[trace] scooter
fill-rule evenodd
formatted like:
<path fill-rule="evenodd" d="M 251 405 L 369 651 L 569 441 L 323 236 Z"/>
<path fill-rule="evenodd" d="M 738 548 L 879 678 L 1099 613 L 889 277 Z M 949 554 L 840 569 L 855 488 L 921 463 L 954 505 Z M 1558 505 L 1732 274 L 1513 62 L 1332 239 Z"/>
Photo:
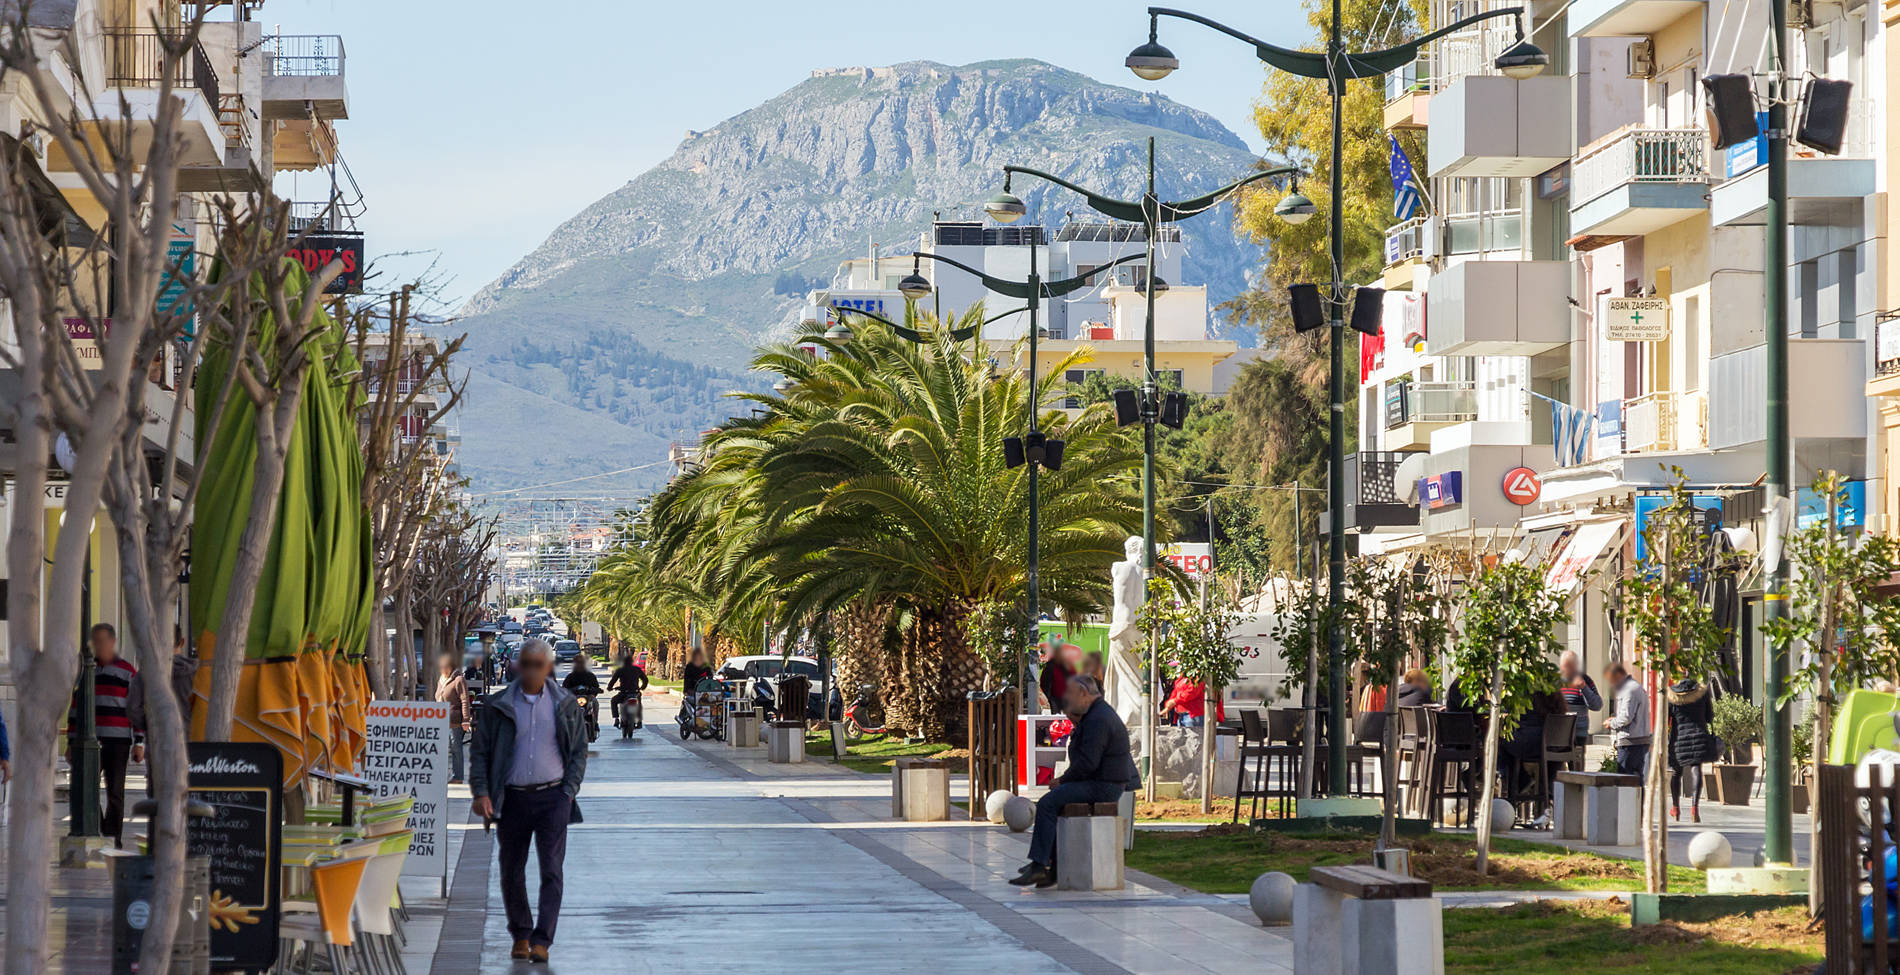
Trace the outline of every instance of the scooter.
<path fill-rule="evenodd" d="M 581 696 L 577 699 L 585 715 L 590 743 L 597 740 L 599 732 L 598 715 L 598 701 L 597 696 Z"/>

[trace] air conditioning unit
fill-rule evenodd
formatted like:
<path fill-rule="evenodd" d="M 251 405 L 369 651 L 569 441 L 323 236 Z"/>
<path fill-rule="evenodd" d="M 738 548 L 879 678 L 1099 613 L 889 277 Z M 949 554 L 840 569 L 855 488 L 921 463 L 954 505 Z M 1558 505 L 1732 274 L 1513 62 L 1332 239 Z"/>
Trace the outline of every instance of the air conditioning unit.
<path fill-rule="evenodd" d="M 1653 39 L 1645 38 L 1631 43 L 1627 50 L 1627 76 L 1634 79 L 1646 79 L 1653 78 L 1656 70 Z"/>
<path fill-rule="evenodd" d="M 1427 216 L 1420 228 L 1418 237 L 1421 258 L 1428 261 L 1438 258 L 1443 252 L 1441 237 L 1446 230 L 1442 219 L 1436 215 Z"/>

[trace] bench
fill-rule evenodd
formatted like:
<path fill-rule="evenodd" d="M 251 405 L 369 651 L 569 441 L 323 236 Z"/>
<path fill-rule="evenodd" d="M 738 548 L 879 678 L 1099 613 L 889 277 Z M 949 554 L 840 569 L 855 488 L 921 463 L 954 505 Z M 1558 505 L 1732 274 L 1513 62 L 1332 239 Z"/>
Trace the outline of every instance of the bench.
<path fill-rule="evenodd" d="M 1616 773 L 1559 770 L 1555 776 L 1553 821 L 1558 839 L 1581 839 L 1586 845 L 1607 846 L 1631 846 L 1638 842 L 1638 808 L 1641 783 L 1640 776 Z"/>
<path fill-rule="evenodd" d="M 776 764 L 796 764 L 804 762 L 805 729 L 802 722 L 773 721 L 767 726 L 768 762 Z"/>
<path fill-rule="evenodd" d="M 926 758 L 912 758 L 901 762 L 893 768 L 893 817 L 911 822 L 931 822 L 949 820 L 949 767 L 946 761 Z"/>
<path fill-rule="evenodd" d="M 1079 803 L 1064 805 L 1059 812 L 1056 842 L 1056 872 L 1058 890 L 1115 890 L 1124 887 L 1124 853 L 1119 801 L 1102 803 Z"/>
<path fill-rule="evenodd" d="M 1296 889 L 1293 918 L 1295 973 L 1304 975 L 1444 975 L 1442 910 L 1429 882 L 1368 866 L 1312 867 L 1308 881 Z"/>

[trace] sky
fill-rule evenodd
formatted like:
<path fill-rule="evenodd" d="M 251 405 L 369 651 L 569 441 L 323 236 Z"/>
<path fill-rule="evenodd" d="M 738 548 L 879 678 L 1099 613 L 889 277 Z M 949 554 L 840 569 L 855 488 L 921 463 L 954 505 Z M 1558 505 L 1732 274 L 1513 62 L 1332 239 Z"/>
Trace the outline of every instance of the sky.
<path fill-rule="evenodd" d="M 688 130 L 705 130 L 801 82 L 813 68 L 929 60 L 952 64 L 1021 56 L 1041 59 L 1114 84 L 1155 91 L 1215 116 L 1259 151 L 1260 141 L 1250 116 L 1264 73 L 1249 47 L 1197 25 L 1164 19 L 1161 39 L 1181 58 L 1183 69 L 1161 83 L 1140 82 L 1121 64 L 1129 49 L 1146 40 L 1145 3 L 1122 0 L 959 0 L 898 4 L 883 0 L 579 0 L 539 5 L 493 0 L 268 0 L 254 16 L 268 33 L 343 35 L 351 117 L 337 126 L 343 156 L 368 201 L 362 224 L 369 254 L 403 278 L 433 259 L 449 280 L 445 292 L 452 309 L 543 241 L 560 222 L 672 154 Z M 1275 43 L 1298 47 L 1310 32 L 1296 1 L 1180 0 L 1184 7 Z M 323 200 L 329 177 L 316 173 L 279 176 L 279 192 L 295 200 Z"/>

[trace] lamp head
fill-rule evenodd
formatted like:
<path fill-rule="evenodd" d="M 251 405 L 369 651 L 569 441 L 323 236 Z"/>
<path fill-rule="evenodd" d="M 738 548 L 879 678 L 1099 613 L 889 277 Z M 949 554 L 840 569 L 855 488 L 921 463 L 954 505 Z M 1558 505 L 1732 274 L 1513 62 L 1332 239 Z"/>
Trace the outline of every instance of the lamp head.
<path fill-rule="evenodd" d="M 1289 224 L 1296 226 L 1305 222 L 1316 214 L 1317 208 L 1313 201 L 1295 189 L 1275 205 L 1275 216 Z"/>
<path fill-rule="evenodd" d="M 921 300 L 930 296 L 933 290 L 931 282 L 919 273 L 914 271 L 898 281 L 898 290 L 909 300 Z"/>
<path fill-rule="evenodd" d="M 1494 64 L 1503 74 L 1518 81 L 1536 77 L 1549 65 L 1549 58 L 1541 49 L 1527 40 L 1520 37 L 1517 42 L 1508 48 L 1495 59 Z"/>
<path fill-rule="evenodd" d="M 1170 286 L 1166 280 L 1158 275 L 1154 275 L 1147 279 L 1147 288 L 1155 294 L 1161 294 L 1167 292 Z"/>
<path fill-rule="evenodd" d="M 1173 52 L 1155 40 L 1152 35 L 1150 40 L 1131 51 L 1125 60 L 1125 65 L 1140 78 L 1147 81 L 1161 81 L 1179 68 L 1179 62 Z"/>
<path fill-rule="evenodd" d="M 787 392 L 794 388 L 795 384 L 788 378 L 782 378 L 774 383 L 772 387 L 774 391 L 782 394 Z"/>
<path fill-rule="evenodd" d="M 853 333 L 847 326 L 840 322 L 835 324 L 824 333 L 825 339 L 835 342 L 847 342 L 852 339 Z"/>
<path fill-rule="evenodd" d="M 1022 218 L 1028 212 L 1024 201 L 1010 192 L 1007 188 L 989 198 L 984 205 L 985 212 L 999 224 L 1011 224 Z"/>

